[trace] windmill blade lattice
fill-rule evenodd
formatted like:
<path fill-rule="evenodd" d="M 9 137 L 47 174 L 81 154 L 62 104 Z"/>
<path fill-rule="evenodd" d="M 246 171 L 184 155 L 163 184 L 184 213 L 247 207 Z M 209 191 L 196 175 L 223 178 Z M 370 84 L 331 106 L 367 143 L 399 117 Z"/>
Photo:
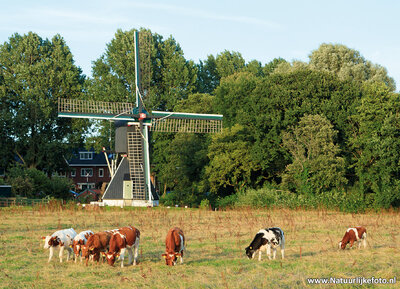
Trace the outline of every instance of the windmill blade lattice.
<path fill-rule="evenodd" d="M 187 114 L 181 113 L 174 113 L 169 115 L 171 116 L 158 118 L 153 118 L 152 123 L 150 130 L 156 132 L 168 132 L 191 133 L 217 133 L 222 131 L 222 116 L 216 115 Z M 169 114 L 166 112 L 156 112 L 152 111 L 153 115 L 158 114 Z"/>
<path fill-rule="evenodd" d="M 135 104 L 131 103 L 113 102 L 107 102 L 88 100 L 72 99 L 68 99 L 58 98 L 58 116 L 61 117 L 83 118 L 100 119 L 104 119 L 131 120 L 133 119 L 126 116 L 132 113 L 133 109 L 135 108 Z"/>

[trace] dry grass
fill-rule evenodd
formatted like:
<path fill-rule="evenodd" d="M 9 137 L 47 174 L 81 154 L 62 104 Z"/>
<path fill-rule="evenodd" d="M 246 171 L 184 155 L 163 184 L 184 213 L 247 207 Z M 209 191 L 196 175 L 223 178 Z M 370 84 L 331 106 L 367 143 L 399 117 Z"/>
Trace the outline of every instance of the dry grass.
<path fill-rule="evenodd" d="M 0 272 L 1 286 L 5 288 L 51 288 L 91 288 L 95 287 L 114 288 L 300 288 L 307 286 L 306 279 L 312 277 L 366 277 L 387 278 L 400 277 L 399 228 L 400 214 L 396 212 L 357 214 L 346 214 L 332 211 L 274 210 L 258 210 L 210 211 L 191 209 L 178 209 L 154 208 L 82 210 L 55 208 L 48 209 L 40 207 L 32 209 L 14 208 L 0 209 L 0 239 L 2 249 L 0 255 Z M 121 270 L 119 260 L 113 268 L 105 264 L 84 266 L 83 264 L 68 262 L 59 263 L 56 253 L 51 263 L 47 263 L 48 251 L 43 248 L 43 241 L 39 238 L 60 229 L 73 227 L 77 232 L 88 229 L 98 231 L 120 227 L 127 225 L 133 225 L 141 231 L 141 240 L 138 266 L 127 266 Z M 269 261 L 263 253 L 263 261 L 249 260 L 244 256 L 244 249 L 250 242 L 259 228 L 278 226 L 284 230 L 286 239 L 285 260 L 281 260 L 279 249 L 276 260 Z M 161 257 L 164 250 L 164 240 L 168 229 L 176 225 L 184 231 L 187 241 L 187 249 L 183 265 L 168 268 Z M 337 246 L 347 227 L 361 224 L 367 228 L 368 236 L 368 249 L 338 251 Z M 335 285 L 324 285 L 325 289 Z"/>

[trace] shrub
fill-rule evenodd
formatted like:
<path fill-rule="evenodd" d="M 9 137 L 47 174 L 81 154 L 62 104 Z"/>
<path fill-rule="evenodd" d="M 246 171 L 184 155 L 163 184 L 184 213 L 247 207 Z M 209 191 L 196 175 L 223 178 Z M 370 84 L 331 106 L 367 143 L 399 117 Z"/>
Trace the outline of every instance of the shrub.
<path fill-rule="evenodd" d="M 211 209 L 210 201 L 207 199 L 203 199 L 200 203 L 199 208 L 202 209 Z"/>

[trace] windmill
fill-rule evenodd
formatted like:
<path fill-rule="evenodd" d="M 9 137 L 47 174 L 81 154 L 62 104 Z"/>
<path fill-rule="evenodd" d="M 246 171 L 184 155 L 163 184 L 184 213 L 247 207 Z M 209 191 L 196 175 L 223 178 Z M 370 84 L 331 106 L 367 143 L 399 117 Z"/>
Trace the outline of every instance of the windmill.
<path fill-rule="evenodd" d="M 222 115 L 172 112 L 164 111 L 154 111 L 150 113 L 144 109 L 143 100 L 140 88 L 139 49 L 138 32 L 134 31 L 135 45 L 135 69 L 136 103 L 106 102 L 72 99 L 58 99 L 58 117 L 98 119 L 118 122 L 115 137 L 115 149 L 117 154 L 121 154 L 122 158 L 116 170 L 113 174 L 110 183 L 103 196 L 103 203 L 110 205 L 153 206 L 158 204 L 158 199 L 150 178 L 149 132 L 158 132 L 197 133 L 217 133 L 222 131 Z"/>

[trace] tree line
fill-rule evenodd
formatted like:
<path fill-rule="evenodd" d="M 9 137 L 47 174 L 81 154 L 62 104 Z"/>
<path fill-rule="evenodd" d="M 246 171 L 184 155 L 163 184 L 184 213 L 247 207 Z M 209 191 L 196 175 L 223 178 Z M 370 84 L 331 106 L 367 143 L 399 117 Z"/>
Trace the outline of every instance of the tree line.
<path fill-rule="evenodd" d="M 146 111 L 157 110 L 224 114 L 224 128 L 222 133 L 214 135 L 153 133 L 151 137 L 151 154 L 152 172 L 156 175 L 164 204 L 211 205 L 215 206 L 232 205 L 323 206 L 355 211 L 370 208 L 398 207 L 400 203 L 399 184 L 400 138 L 399 93 L 395 92 L 395 83 L 385 68 L 366 59 L 357 51 L 340 44 L 323 44 L 310 53 L 308 62 L 287 61 L 279 57 L 265 64 L 255 60 L 246 62 L 239 52 L 223 51 L 197 63 L 186 59 L 178 42 L 172 36 L 166 38 L 143 27 L 139 30 L 142 88 Z M 68 46 L 60 35 L 45 40 L 33 32 L 24 35 L 14 34 L 0 48 L 0 110 L 1 167 L 15 172 L 15 157 L 19 158 L 24 168 L 39 170 L 49 175 L 66 168 L 65 160 L 74 148 L 84 146 L 97 148 L 113 146 L 112 123 L 57 118 L 57 101 L 58 97 L 90 99 L 102 101 L 135 101 L 135 71 L 133 29 L 129 31 L 118 30 L 103 54 L 92 63 L 92 77 L 85 76 L 75 64 Z"/>

